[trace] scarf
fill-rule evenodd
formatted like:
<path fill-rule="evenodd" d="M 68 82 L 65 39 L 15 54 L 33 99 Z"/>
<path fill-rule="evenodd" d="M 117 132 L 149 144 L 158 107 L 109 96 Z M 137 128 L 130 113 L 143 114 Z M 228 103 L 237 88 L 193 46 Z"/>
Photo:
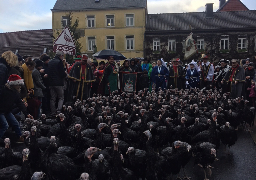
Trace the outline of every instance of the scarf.
<path fill-rule="evenodd" d="M 238 65 L 234 68 L 232 68 L 232 72 L 230 77 L 229 80 L 231 83 L 233 79 L 233 77 L 238 67 Z"/>

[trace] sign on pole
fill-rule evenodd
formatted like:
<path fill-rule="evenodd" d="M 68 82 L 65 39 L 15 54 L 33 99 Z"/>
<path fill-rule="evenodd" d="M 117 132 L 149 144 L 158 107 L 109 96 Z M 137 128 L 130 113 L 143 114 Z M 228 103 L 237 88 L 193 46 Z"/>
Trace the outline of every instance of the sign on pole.
<path fill-rule="evenodd" d="M 59 51 L 61 51 L 65 54 L 74 55 L 76 54 L 76 49 L 75 44 L 69 29 L 67 26 L 61 33 L 55 41 L 53 47 L 54 52 Z"/>

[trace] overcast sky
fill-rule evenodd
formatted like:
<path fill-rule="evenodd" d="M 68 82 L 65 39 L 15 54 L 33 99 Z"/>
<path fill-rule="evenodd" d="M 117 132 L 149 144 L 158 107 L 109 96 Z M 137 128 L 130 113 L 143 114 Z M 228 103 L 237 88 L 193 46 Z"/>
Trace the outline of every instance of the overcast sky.
<path fill-rule="evenodd" d="M 28 30 L 48 29 L 52 29 L 52 23 L 51 10 L 55 4 L 56 0 L 0 0 L 0 32 L 8 32 Z M 214 3 L 214 10 L 216 11 L 219 6 L 219 0 L 148 0 L 148 13 L 172 13 L 195 12 L 200 12 L 204 11 L 206 3 Z M 256 0 L 241 0 L 250 10 L 256 10 Z"/>

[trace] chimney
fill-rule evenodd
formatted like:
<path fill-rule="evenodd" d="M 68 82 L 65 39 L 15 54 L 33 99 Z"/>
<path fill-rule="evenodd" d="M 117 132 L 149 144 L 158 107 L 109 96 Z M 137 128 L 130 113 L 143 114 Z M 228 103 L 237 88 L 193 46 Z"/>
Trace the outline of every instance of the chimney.
<path fill-rule="evenodd" d="M 213 16 L 213 4 L 215 3 L 208 3 L 204 6 L 206 7 L 205 13 L 206 11 L 206 17 L 208 18 L 212 18 Z"/>
<path fill-rule="evenodd" d="M 220 4 L 219 2 L 219 8 L 221 8 L 226 2 L 226 0 L 219 0 Z"/>

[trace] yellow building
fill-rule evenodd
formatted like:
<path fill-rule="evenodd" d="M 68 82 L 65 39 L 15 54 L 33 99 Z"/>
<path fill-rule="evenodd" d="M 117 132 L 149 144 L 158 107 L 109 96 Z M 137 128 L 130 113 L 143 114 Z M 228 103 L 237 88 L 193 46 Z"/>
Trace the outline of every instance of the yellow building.
<path fill-rule="evenodd" d="M 99 51 L 105 49 L 113 49 L 122 53 L 126 58 L 143 57 L 145 25 L 146 25 L 147 0 L 71 0 L 58 0 L 52 10 L 52 23 L 53 35 L 57 37 L 57 31 L 61 32 L 61 30 L 69 23 L 68 16 L 72 12 L 72 21 L 79 20 L 78 30 L 81 36 L 79 40 L 82 45 L 81 53 L 85 53 L 92 55 L 96 49 Z"/>

